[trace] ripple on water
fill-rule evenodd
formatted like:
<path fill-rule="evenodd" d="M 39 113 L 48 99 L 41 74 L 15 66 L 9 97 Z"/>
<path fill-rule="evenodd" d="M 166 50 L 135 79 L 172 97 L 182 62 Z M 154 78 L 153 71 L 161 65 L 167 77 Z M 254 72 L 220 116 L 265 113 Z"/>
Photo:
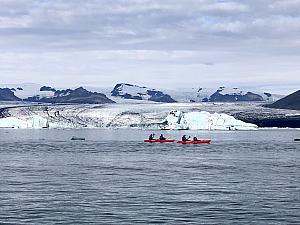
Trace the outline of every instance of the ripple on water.
<path fill-rule="evenodd" d="M 108 224 L 258 224 L 297 224 L 300 220 L 299 178 L 300 170 L 300 147 L 292 142 L 282 141 L 295 134 L 293 132 L 279 133 L 273 131 L 272 135 L 263 132 L 253 133 L 243 132 L 231 137 L 226 134 L 211 134 L 215 140 L 211 145 L 197 145 L 183 146 L 175 144 L 145 144 L 139 141 L 131 141 L 121 140 L 112 142 L 108 140 L 89 140 L 82 142 L 72 142 L 68 139 L 56 141 L 51 140 L 46 137 L 38 140 L 2 140 L 0 147 L 0 201 L 1 205 L 0 216 L 1 224 Z M 280 140 L 274 144 L 274 139 Z"/>

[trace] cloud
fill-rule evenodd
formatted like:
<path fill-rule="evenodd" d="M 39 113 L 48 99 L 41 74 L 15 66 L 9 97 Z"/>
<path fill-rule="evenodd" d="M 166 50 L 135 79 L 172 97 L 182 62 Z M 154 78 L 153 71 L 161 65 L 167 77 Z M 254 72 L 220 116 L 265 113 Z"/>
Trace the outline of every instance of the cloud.
<path fill-rule="evenodd" d="M 4 8 L 0 12 L 0 34 L 5 38 L 10 38 L 7 42 L 0 43 L 0 47 L 13 49 L 30 48 L 34 45 L 33 49 L 40 48 L 83 48 L 110 49 L 159 49 L 163 48 L 171 50 L 182 49 L 189 49 L 194 46 L 201 49 L 200 44 L 214 46 L 220 39 L 230 48 L 237 43 L 254 38 L 267 39 L 275 39 L 283 35 L 295 41 L 297 35 L 299 18 L 287 15 L 280 15 L 274 10 L 280 2 L 276 2 L 272 4 L 265 4 L 265 8 L 257 6 L 264 6 L 263 2 L 269 2 L 262 0 L 259 4 L 251 1 L 242 3 L 237 1 L 191 0 L 182 1 L 166 0 L 129 0 L 125 1 L 121 0 L 110 1 L 106 0 L 97 1 L 93 0 L 87 1 L 80 0 L 70 1 L 55 0 L 51 1 L 37 1 L 29 0 L 17 5 L 18 1 L 3 1 Z M 220 47 L 218 42 L 216 47 Z"/>
<path fill-rule="evenodd" d="M 285 1 L 279 0 L 275 0 L 274 2 L 269 5 L 269 8 L 274 11 L 279 13 L 286 12 L 290 13 L 296 11 L 294 10 L 298 10 L 299 13 L 300 5 L 300 0 L 283 0 Z"/>
<path fill-rule="evenodd" d="M 242 1 L 236 0 L 120 0 L 50 0 L 0 0 L 0 49 L 2 53 L 1 62 L 6 65 L 0 65 L 1 83 L 6 82 L 10 75 L 17 74 L 19 80 L 48 80 L 47 75 L 52 74 L 60 76 L 59 80 L 67 79 L 72 75 L 77 83 L 83 82 L 82 78 L 84 73 L 84 81 L 88 80 L 88 74 L 94 74 L 89 82 L 102 82 L 101 73 L 106 80 L 108 75 L 114 80 L 130 80 L 139 79 L 147 81 L 149 76 L 165 76 L 169 79 L 180 80 L 182 75 L 204 73 L 208 84 L 221 80 L 226 77 L 225 81 L 240 83 L 251 81 L 255 85 L 255 83 L 277 80 L 282 76 L 294 83 L 300 83 L 297 73 L 298 69 L 297 61 L 300 56 L 299 46 L 300 18 L 298 14 L 300 7 L 300 0 L 246 0 Z M 269 64 L 268 58 L 272 58 L 272 67 L 267 66 L 267 72 L 261 62 Z M 77 58 L 77 64 L 73 64 L 71 59 L 74 54 Z M 290 67 L 282 67 L 283 62 L 288 62 Z M 26 60 L 18 61 L 26 54 Z M 238 81 L 230 78 L 240 76 Z M 38 56 L 43 53 L 43 60 Z M 258 67 L 252 66 L 253 62 Z M 58 62 L 55 57 L 59 58 Z"/>

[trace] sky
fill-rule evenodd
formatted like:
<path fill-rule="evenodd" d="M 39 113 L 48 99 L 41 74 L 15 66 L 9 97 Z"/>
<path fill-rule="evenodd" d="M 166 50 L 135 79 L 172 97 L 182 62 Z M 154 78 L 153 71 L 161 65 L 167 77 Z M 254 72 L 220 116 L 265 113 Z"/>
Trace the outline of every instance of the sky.
<path fill-rule="evenodd" d="M 124 82 L 161 88 L 204 87 L 226 86 L 231 87 L 252 87 L 280 93 L 289 93 L 300 88 L 300 0 L 156 0 L 0 0 L 0 84 L 31 82 L 56 86 L 111 86 L 119 82 Z"/>

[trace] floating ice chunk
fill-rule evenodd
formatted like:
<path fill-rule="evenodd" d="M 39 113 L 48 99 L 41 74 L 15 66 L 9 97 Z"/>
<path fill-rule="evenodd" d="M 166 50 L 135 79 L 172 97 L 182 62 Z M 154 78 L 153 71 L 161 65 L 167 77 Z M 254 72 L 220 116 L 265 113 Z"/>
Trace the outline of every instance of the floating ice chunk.
<path fill-rule="evenodd" d="M 208 112 L 204 111 L 198 112 L 192 112 L 184 113 L 180 111 L 174 110 L 168 114 L 165 120 L 165 124 L 168 124 L 163 128 L 168 129 L 180 129 L 203 130 L 253 130 L 258 128 L 255 124 L 248 123 L 238 120 L 233 117 L 226 114 L 220 114 L 216 113 L 212 114 Z"/>
<path fill-rule="evenodd" d="M 19 119 L 15 117 L 9 117 L 7 118 L 1 118 L 0 121 L 0 128 L 25 128 L 29 127 L 26 125 L 28 125 L 26 121 Z"/>
<path fill-rule="evenodd" d="M 18 128 L 22 129 L 29 128 L 41 128 L 48 127 L 48 123 L 47 119 L 40 116 L 35 115 L 28 119 L 21 119 L 14 117 L 1 118 L 0 121 L 0 128 Z"/>

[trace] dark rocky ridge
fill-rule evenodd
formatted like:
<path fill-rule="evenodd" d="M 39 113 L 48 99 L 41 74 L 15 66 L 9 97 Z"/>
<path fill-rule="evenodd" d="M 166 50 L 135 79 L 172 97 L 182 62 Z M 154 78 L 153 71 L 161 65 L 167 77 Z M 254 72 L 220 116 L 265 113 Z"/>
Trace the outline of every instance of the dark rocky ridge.
<path fill-rule="evenodd" d="M 147 94 L 151 96 L 148 100 L 156 102 L 161 102 L 172 103 L 176 102 L 171 96 L 160 91 L 148 90 L 147 89 Z"/>
<path fill-rule="evenodd" d="M 15 97 L 14 91 L 8 88 L 0 88 L 0 101 L 21 101 L 21 99 L 16 96 Z"/>
<path fill-rule="evenodd" d="M 285 109 L 300 110 L 300 90 L 297 91 L 279 100 L 272 104 L 268 105 L 266 105 L 266 107 L 273 108 L 281 109 Z"/>
<path fill-rule="evenodd" d="M 245 112 L 242 112 L 238 113 L 231 113 L 231 115 L 238 119 L 248 123 L 252 123 L 257 125 L 259 127 L 269 127 L 288 128 L 286 127 L 293 128 L 300 128 L 300 115 L 289 116 L 282 114 L 283 115 L 277 114 L 279 115 L 267 114 L 261 114 Z"/>
<path fill-rule="evenodd" d="M 116 103 L 110 99 L 105 95 L 101 93 L 87 91 L 87 90 L 81 87 L 74 90 L 70 89 L 62 90 L 56 90 L 53 97 L 44 97 L 40 98 L 39 96 L 30 97 L 26 99 L 23 100 L 26 101 L 35 102 L 50 103 L 64 103 L 85 104 L 97 104 L 112 103 Z"/>
<path fill-rule="evenodd" d="M 264 100 L 262 96 L 259 95 L 251 92 L 247 92 L 245 95 L 231 94 L 226 94 L 224 95 L 222 94 L 218 91 L 215 92 L 215 93 L 210 96 L 209 101 L 212 102 L 227 102 L 244 101 L 262 101 Z"/>

